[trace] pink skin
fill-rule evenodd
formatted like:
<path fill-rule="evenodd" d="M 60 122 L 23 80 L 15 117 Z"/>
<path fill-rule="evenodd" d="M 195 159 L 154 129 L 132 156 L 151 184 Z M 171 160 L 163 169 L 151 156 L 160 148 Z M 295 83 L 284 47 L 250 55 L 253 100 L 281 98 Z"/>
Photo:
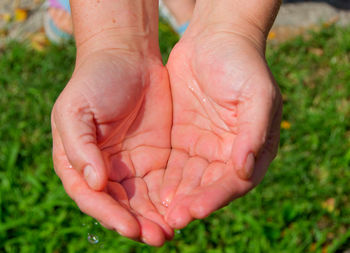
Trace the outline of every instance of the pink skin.
<path fill-rule="evenodd" d="M 177 1 L 169 0 L 165 0 L 164 3 L 171 11 L 176 19 L 179 25 L 181 25 L 189 21 L 191 18 L 195 4 L 195 0 L 185 0 Z M 60 8 L 54 7 L 49 7 L 48 11 L 56 26 L 61 30 L 71 35 L 73 34 L 73 23 L 71 14 L 65 10 Z"/>
<path fill-rule="evenodd" d="M 146 5 L 144 1 L 112 0 L 96 1 L 70 0 L 77 51 L 76 67 L 73 76 L 57 100 L 52 112 L 53 156 L 55 171 L 61 179 L 66 191 L 77 204 L 82 211 L 95 218 L 106 228 L 115 230 L 124 236 L 155 246 L 161 246 L 166 239 L 172 239 L 173 231 L 165 221 L 163 215 L 167 210 L 160 202 L 159 190 L 170 152 L 170 139 L 172 112 L 169 78 L 166 68 L 162 65 L 158 42 L 158 21 L 157 0 L 148 0 Z"/>
<path fill-rule="evenodd" d="M 167 210 L 160 202 L 159 190 L 170 152 L 170 138 L 172 111 L 168 74 L 159 57 L 142 55 L 134 52 L 114 49 L 99 51 L 89 55 L 77 66 L 72 78 L 58 99 L 52 112 L 53 146 L 53 157 L 55 170 L 70 197 L 74 200 L 82 211 L 98 220 L 107 228 L 116 230 L 122 235 L 135 240 L 139 240 L 154 246 L 161 246 L 166 239 L 172 239 L 173 231 L 164 220 L 163 215 Z M 95 176 L 83 170 L 88 166 L 92 166 L 96 171 Z"/>
<path fill-rule="evenodd" d="M 268 166 L 275 156 L 278 148 L 282 105 L 280 92 L 270 72 L 264 57 L 264 48 L 254 40 L 233 30 L 216 29 L 215 25 L 200 33 L 192 33 L 191 26 L 184 36 L 171 53 L 167 67 L 169 72 L 173 101 L 173 124 L 171 137 L 172 143 L 172 148 L 161 191 L 161 198 L 167 207 L 166 220 L 171 227 L 178 229 L 184 228 L 188 223 L 195 219 L 201 219 L 235 199 L 245 194 L 261 181 L 267 170 Z"/>
<path fill-rule="evenodd" d="M 157 41 L 157 15 L 153 12 L 157 3 L 145 5 L 143 1 L 113 1 L 89 2 L 82 6 L 82 0 L 74 0 L 72 6 L 77 44 L 77 65 L 72 78 L 56 102 L 52 114 L 53 150 L 54 167 L 66 190 L 82 211 L 100 221 L 103 226 L 117 231 L 124 236 L 158 247 L 173 236 L 172 228 L 183 228 L 194 219 L 203 218 L 236 198 L 245 194 L 261 181 L 277 151 L 282 107 L 280 93 L 265 61 L 263 35 L 251 36 L 258 30 L 266 30 L 273 17 L 262 12 L 261 17 L 266 17 L 265 27 L 249 30 L 250 22 L 243 20 L 235 26 L 228 22 L 221 26 L 217 20 L 232 16 L 230 9 L 225 16 L 226 5 L 232 8 L 244 2 L 225 3 L 215 16 L 212 11 L 218 6 L 215 1 L 205 0 L 199 5 L 196 18 L 172 52 L 166 69 L 162 64 Z M 212 24 L 200 24 L 206 9 L 210 15 Z M 150 27 L 143 22 L 148 18 L 138 15 L 148 13 L 152 18 Z M 119 22 L 114 22 L 114 15 L 120 17 Z M 90 15 L 89 24 L 84 16 Z M 268 13 L 271 8 L 261 9 Z"/>

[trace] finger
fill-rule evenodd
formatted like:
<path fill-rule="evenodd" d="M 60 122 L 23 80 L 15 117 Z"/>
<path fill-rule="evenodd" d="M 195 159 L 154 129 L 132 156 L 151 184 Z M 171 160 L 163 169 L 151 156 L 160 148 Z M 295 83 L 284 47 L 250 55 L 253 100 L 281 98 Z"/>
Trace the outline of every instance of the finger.
<path fill-rule="evenodd" d="M 237 123 L 238 129 L 237 135 L 234 141 L 232 151 L 233 162 L 238 175 L 244 180 L 249 180 L 253 174 L 256 160 L 257 157 L 260 153 L 265 144 L 271 124 L 272 119 L 275 113 L 274 103 L 278 95 L 272 84 L 270 79 L 265 81 L 266 84 L 261 83 L 256 89 L 253 96 L 247 99 L 238 106 L 238 119 Z M 259 80 L 251 79 L 252 82 L 258 82 Z M 254 85 L 255 88 L 258 85 Z"/>
<path fill-rule="evenodd" d="M 201 181 L 203 174 L 208 166 L 208 162 L 204 159 L 196 156 L 197 157 L 191 157 L 186 163 L 183 169 L 183 172 L 182 179 L 177 189 L 176 194 L 177 195 L 184 195 L 188 194 L 193 191 L 196 187 L 200 186 Z"/>
<path fill-rule="evenodd" d="M 145 243 L 152 246 L 159 247 L 163 245 L 165 241 L 165 237 L 162 229 L 157 224 L 141 215 L 136 215 L 136 217 L 140 225 L 141 229 L 141 240 Z"/>
<path fill-rule="evenodd" d="M 150 231 L 149 238 L 155 238 L 165 237 L 169 239 L 173 236 L 173 231 L 164 220 L 152 203 L 149 198 L 147 185 L 143 179 L 139 178 L 129 179 L 125 180 L 122 184 L 128 195 L 130 206 L 136 213 L 153 222 L 158 225 L 161 229 L 161 235 L 159 234 L 159 230 Z"/>
<path fill-rule="evenodd" d="M 189 209 L 192 216 L 197 219 L 202 219 L 206 217 L 213 212 L 227 205 L 233 200 L 242 196 L 248 192 L 253 188 L 253 184 L 248 181 L 244 181 L 239 178 L 233 173 L 231 168 L 228 173 L 214 183 L 205 187 L 201 187 L 199 192 L 195 195 L 191 202 Z"/>
<path fill-rule="evenodd" d="M 256 186 L 262 180 L 270 164 L 276 156 L 277 154 L 280 138 L 280 126 L 282 115 L 282 108 L 283 110 L 282 103 L 278 106 L 278 110 L 276 112 L 271 125 L 271 128 L 268 135 L 267 140 L 261 152 L 257 158 L 255 169 L 252 177 L 252 181 Z"/>
<path fill-rule="evenodd" d="M 134 213 L 134 215 L 138 221 L 140 226 L 141 230 L 140 238 L 143 242 L 153 246 L 160 246 L 164 243 L 165 239 L 164 233 L 160 227 L 155 223 L 153 221 L 146 218 L 139 214 Z M 124 188 L 121 184 L 114 182 L 109 182 L 107 187 L 112 197 L 120 202 L 125 206 L 130 209 L 131 208 L 129 202 L 127 194 Z"/>
<path fill-rule="evenodd" d="M 161 199 L 164 206 L 169 206 L 176 192 L 178 186 L 182 178 L 183 170 L 184 167 L 189 157 L 184 151 L 173 149 L 171 152 L 167 166 L 165 172 L 161 189 L 160 194 Z"/>
<path fill-rule="evenodd" d="M 104 192 L 97 192 L 89 188 L 82 176 L 78 171 L 71 167 L 69 162 L 64 154 L 64 149 L 57 133 L 53 133 L 54 139 L 53 158 L 55 170 L 57 174 L 60 178 L 67 193 L 77 204 L 81 211 L 97 219 L 102 224 L 108 228 L 116 230 L 117 232 L 126 237 L 133 239 L 139 238 L 140 232 L 139 224 L 132 214 L 124 208 L 110 196 Z"/>
<path fill-rule="evenodd" d="M 186 195 L 176 195 L 170 205 L 165 216 L 165 220 L 170 226 L 171 227 L 175 229 L 181 229 L 187 226 L 193 219 L 193 217 L 189 211 L 190 202 L 192 198 L 192 196 Z"/>
<path fill-rule="evenodd" d="M 53 128 L 55 128 L 59 134 L 63 144 L 65 152 L 69 161 L 75 169 L 82 172 L 90 187 L 95 190 L 101 190 L 105 188 L 107 181 L 107 173 L 101 152 L 96 141 L 96 126 L 95 126 L 93 113 L 89 109 L 87 105 L 84 106 L 84 102 L 80 102 L 78 106 L 67 103 L 65 104 L 61 101 L 59 99 L 54 108 L 52 115 Z M 67 100 L 71 101 L 72 99 Z"/>
<path fill-rule="evenodd" d="M 124 208 L 110 196 L 104 192 L 97 192 L 90 189 L 75 169 L 68 169 L 61 174 L 63 185 L 67 192 L 77 204 L 81 211 L 95 218 L 104 224 L 115 230 L 124 236 L 133 239 L 139 238 L 140 233 L 140 229 L 137 222 L 131 213 Z"/>
<path fill-rule="evenodd" d="M 200 187 L 191 194 L 183 196 L 177 196 L 172 203 L 166 216 L 166 220 L 170 226 L 176 229 L 180 229 L 186 227 L 193 219 L 203 219 L 213 212 L 228 204 L 232 200 L 241 196 L 254 186 L 251 182 L 238 179 L 231 171 L 214 183 L 209 185 Z"/>
<path fill-rule="evenodd" d="M 224 176 L 225 172 L 226 174 L 225 168 L 225 164 L 222 162 L 220 162 L 216 161 L 218 162 L 213 162 L 209 164 L 204 173 L 201 179 L 201 186 L 207 186 L 214 183 Z"/>
<path fill-rule="evenodd" d="M 148 174 L 143 178 L 148 188 L 148 194 L 151 201 L 160 214 L 163 216 L 165 215 L 167 209 L 168 208 L 164 206 L 160 197 L 160 194 L 161 186 L 165 171 L 164 169 L 159 169 L 161 170 L 156 170 Z"/>

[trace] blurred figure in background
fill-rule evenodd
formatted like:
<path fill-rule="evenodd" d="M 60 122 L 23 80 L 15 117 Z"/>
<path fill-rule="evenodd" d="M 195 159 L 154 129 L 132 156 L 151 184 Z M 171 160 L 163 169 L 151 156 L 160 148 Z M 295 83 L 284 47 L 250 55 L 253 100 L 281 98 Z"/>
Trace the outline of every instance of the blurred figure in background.
<path fill-rule="evenodd" d="M 163 18 L 167 19 L 177 33 L 178 33 L 181 37 L 187 28 L 192 17 L 193 12 L 195 5 L 196 0 L 176 0 L 178 1 L 170 0 L 162 0 L 164 1 L 160 1 L 160 14 Z"/>

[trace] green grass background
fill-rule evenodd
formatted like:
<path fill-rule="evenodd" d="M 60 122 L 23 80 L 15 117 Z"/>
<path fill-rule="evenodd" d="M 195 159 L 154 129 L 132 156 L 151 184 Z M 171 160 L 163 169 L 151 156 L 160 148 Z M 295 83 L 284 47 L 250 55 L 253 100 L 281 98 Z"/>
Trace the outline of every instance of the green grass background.
<path fill-rule="evenodd" d="M 12 43 L 0 50 L 0 252 L 207 252 L 211 253 L 222 252 L 345 252 L 350 246 L 350 51 L 350 29 L 338 28 L 332 26 L 303 38 L 297 38 L 285 43 L 268 47 L 267 58 L 273 72 L 281 88 L 284 99 L 284 120 L 290 122 L 291 128 L 282 130 L 280 151 L 263 182 L 252 192 L 202 221 L 195 221 L 186 228 L 177 232 L 174 240 L 159 248 L 153 248 L 126 239 L 95 224 L 93 219 L 81 213 L 74 203 L 65 193 L 52 167 L 51 152 L 50 113 L 53 103 L 69 78 L 73 68 L 75 51 L 73 45 L 51 46 L 42 54 L 34 51 L 24 44 Z M 160 26 L 161 48 L 165 60 L 178 37 L 162 22 Z M 100 242 L 96 244 L 88 243 L 88 233 L 98 236 Z"/>

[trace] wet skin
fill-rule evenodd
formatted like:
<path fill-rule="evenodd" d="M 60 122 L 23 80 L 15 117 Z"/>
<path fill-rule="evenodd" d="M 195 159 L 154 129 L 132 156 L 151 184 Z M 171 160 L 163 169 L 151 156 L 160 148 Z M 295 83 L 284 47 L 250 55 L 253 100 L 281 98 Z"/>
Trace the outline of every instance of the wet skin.
<path fill-rule="evenodd" d="M 236 198 L 245 194 L 260 182 L 265 174 L 270 163 L 277 153 L 282 108 L 281 95 L 265 61 L 264 50 L 252 40 L 239 34 L 209 31 L 200 35 L 191 36 L 191 31 L 187 31 L 184 36 L 171 53 L 167 67 L 169 72 L 173 101 L 173 122 L 171 138 L 172 149 L 167 167 L 161 192 L 162 201 L 167 207 L 166 220 L 171 227 L 179 229 L 185 227 L 191 220 L 203 218 Z"/>
<path fill-rule="evenodd" d="M 245 194 L 261 181 L 277 151 L 282 108 L 280 92 L 270 72 L 265 60 L 263 43 L 258 43 L 247 34 L 235 32 L 232 28 L 215 30 L 215 26 L 205 27 L 204 32 L 191 32 L 192 22 L 185 35 L 172 51 L 166 69 L 162 64 L 156 40 L 152 40 L 147 47 L 130 46 L 135 40 L 122 40 L 110 43 L 104 39 L 97 39 L 92 44 L 95 51 L 87 50 L 79 44 L 81 53 L 73 77 L 58 99 L 52 112 L 53 148 L 54 167 L 67 192 L 83 211 L 100 221 L 103 226 L 115 230 L 124 236 L 156 246 L 162 245 L 166 239 L 172 239 L 174 228 L 183 228 L 194 219 L 203 218 L 236 198 Z M 118 49 L 95 49 L 103 45 L 107 48 L 121 45 L 120 41 L 128 43 Z M 138 50 L 150 47 L 150 51 Z"/>
<path fill-rule="evenodd" d="M 216 39 L 205 37 L 188 40 L 184 37 L 173 50 L 166 70 L 157 56 L 146 60 L 142 55 L 125 52 L 101 52 L 91 55 L 78 66 L 71 80 L 56 102 L 52 115 L 54 146 L 53 153 L 56 172 L 61 179 L 67 192 L 78 205 L 81 210 L 97 219 L 106 227 L 117 231 L 127 237 L 157 246 L 173 236 L 172 228 L 183 228 L 194 219 L 203 218 L 238 197 L 243 195 L 260 182 L 277 151 L 281 113 L 281 97 L 260 50 L 254 43 L 239 36 L 217 34 Z M 84 169 L 88 164 L 99 170 L 89 187 L 84 178 Z M 242 172 L 247 167 L 252 167 L 253 175 Z"/>

